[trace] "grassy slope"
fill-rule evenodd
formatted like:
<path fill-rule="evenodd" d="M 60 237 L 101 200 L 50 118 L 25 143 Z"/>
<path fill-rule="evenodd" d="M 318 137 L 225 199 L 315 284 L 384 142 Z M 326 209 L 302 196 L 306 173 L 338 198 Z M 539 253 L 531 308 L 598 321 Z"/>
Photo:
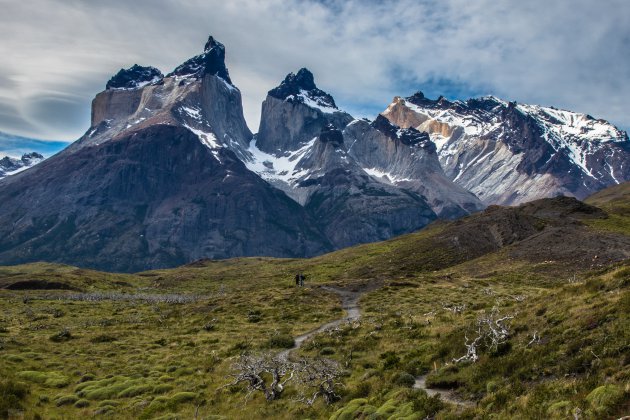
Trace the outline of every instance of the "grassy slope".
<path fill-rule="evenodd" d="M 486 229 L 487 214 L 452 223 L 434 225 L 428 229 L 385 242 L 360 246 L 308 260 L 248 258 L 194 264 L 171 270 L 160 270 L 132 275 L 109 274 L 49 264 L 35 264 L 0 268 L 0 286 L 33 279 L 64 282 L 84 292 L 111 291 L 137 296 L 132 300 L 72 301 L 72 291 L 0 291 L 0 375 L 8 378 L 0 383 L 0 408 L 21 405 L 27 417 L 61 418 L 110 413 L 119 418 L 192 417 L 196 411 L 201 418 L 220 414 L 230 418 L 351 418 L 372 412 L 373 418 L 484 417 L 494 414 L 500 418 L 566 418 L 578 410 L 583 418 L 605 418 L 627 413 L 630 377 L 629 265 L 624 262 L 579 264 L 563 258 L 536 259 L 520 242 L 495 250 L 492 240 L 478 240 L 486 230 L 509 239 L 514 232 L 502 232 L 502 226 Z M 311 339 L 300 352 L 314 357 L 323 353 L 347 366 L 342 400 L 329 407 L 319 401 L 311 408 L 291 400 L 291 387 L 284 398 L 269 404 L 259 394 L 244 404 L 240 389 L 216 390 L 228 381 L 225 377 L 234 358 L 245 350 L 259 351 L 281 346 L 285 340 L 342 315 L 336 297 L 314 286 L 319 284 L 358 285 L 376 279 L 385 286 L 362 297 L 363 321 Z M 472 335 L 475 319 L 492 308 L 514 316 L 510 341 L 495 352 L 482 351 L 478 363 L 454 365 L 451 360 L 464 354 L 464 335 Z M 577 227 L 598 235 L 602 232 L 628 233 L 627 193 L 623 191 L 608 196 L 598 195 L 591 200 L 612 215 L 606 219 L 587 219 Z M 427 373 L 429 384 L 456 388 L 461 397 L 478 403 L 465 409 L 438 402 L 408 388 L 409 377 Z M 545 231 L 548 221 L 508 213 L 506 226 L 519 225 L 518 232 Z M 197 297 L 194 301 L 179 304 L 156 301 L 152 295 L 169 293 Z M 306 289 L 294 289 L 291 277 L 300 269 L 308 274 Z M 459 314 L 444 308 L 463 306 Z M 535 333 L 541 339 L 528 345 Z"/>
<path fill-rule="evenodd" d="M 593 220 L 590 225 L 600 230 L 621 233 L 626 235 L 630 235 L 630 183 L 625 183 L 607 189 L 595 194 L 587 199 L 586 202 L 592 205 L 597 206 L 605 210 L 610 216 L 604 220 Z"/>

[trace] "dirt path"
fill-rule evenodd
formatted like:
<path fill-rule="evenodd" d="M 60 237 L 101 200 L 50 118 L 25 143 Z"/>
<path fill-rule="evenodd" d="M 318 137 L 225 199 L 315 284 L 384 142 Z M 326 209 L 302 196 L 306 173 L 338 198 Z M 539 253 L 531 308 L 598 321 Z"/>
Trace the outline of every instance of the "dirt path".
<path fill-rule="evenodd" d="M 471 401 L 465 401 L 460 399 L 455 396 L 454 392 L 450 390 L 440 389 L 426 388 L 426 375 L 422 375 L 415 378 L 415 382 L 413 388 L 417 389 L 421 389 L 425 391 L 429 396 L 440 395 L 442 401 L 459 406 L 464 407 L 474 407 L 475 403 Z"/>
<path fill-rule="evenodd" d="M 330 328 L 336 327 L 345 322 L 352 321 L 360 318 L 361 314 L 358 302 L 362 295 L 381 286 L 380 283 L 365 284 L 351 289 L 328 286 L 321 286 L 321 289 L 332 292 L 338 295 L 341 300 L 342 308 L 346 312 L 346 316 L 329 322 L 311 331 L 296 337 L 294 346 L 279 353 L 278 357 L 285 360 L 289 358 L 290 354 L 301 347 L 304 342 L 316 334 L 320 333 Z M 415 377 L 414 389 L 423 389 L 429 396 L 440 395 L 442 401 L 462 407 L 474 407 L 476 403 L 469 401 L 465 401 L 456 397 L 453 391 L 441 389 L 432 389 L 426 387 L 426 375 Z"/>
<path fill-rule="evenodd" d="M 328 286 L 321 286 L 322 289 L 335 293 L 341 298 L 342 308 L 346 312 L 346 316 L 327 323 L 311 331 L 301 335 L 295 338 L 295 343 L 293 347 L 283 351 L 278 354 L 278 357 L 286 360 L 292 352 L 300 348 L 305 341 L 314 335 L 322 332 L 328 329 L 336 327 L 345 322 L 351 321 L 360 318 L 360 310 L 358 306 L 358 301 L 360 298 L 368 289 L 359 290 L 357 291 L 349 290 Z"/>

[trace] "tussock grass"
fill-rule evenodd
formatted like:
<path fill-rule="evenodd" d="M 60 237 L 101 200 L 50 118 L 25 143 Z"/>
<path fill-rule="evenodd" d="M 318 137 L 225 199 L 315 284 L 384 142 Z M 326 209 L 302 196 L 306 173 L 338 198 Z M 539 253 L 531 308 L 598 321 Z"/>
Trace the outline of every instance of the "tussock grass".
<path fill-rule="evenodd" d="M 23 409 L 27 418 L 72 418 L 101 415 L 117 418 L 233 418 L 409 418 L 569 418 L 579 411 L 584 418 L 610 418 L 627 414 L 630 391 L 630 316 L 630 264 L 622 262 L 592 269 L 579 268 L 566 261 L 534 261 L 512 256 L 509 247 L 474 258 L 451 254 L 438 239 L 449 225 L 437 224 L 426 230 L 381 243 L 364 245 L 307 260 L 255 258 L 209 261 L 169 270 L 156 270 L 136 275 L 107 274 L 60 265 L 38 263 L 0 269 L 0 287 L 30 278 L 63 283 L 73 290 L 0 290 L 0 416 L 12 409 Z M 364 294 L 360 301 L 362 318 L 310 338 L 292 357 L 327 357 L 343 366 L 341 399 L 328 407 L 319 399 L 311 407 L 296 401 L 296 391 L 290 382 L 281 399 L 268 403 L 259 392 L 247 400 L 241 387 L 226 387 L 231 364 L 244 352 L 278 351 L 293 346 L 294 338 L 344 315 L 337 295 L 318 287 L 324 283 L 356 290 L 368 283 L 383 286 Z M 494 308 L 512 316 L 509 339 L 498 347 L 482 346 L 476 363 L 453 363 L 466 352 L 465 341 L 474 334 L 476 319 Z M 602 204 L 610 218 L 584 221 L 593 231 L 610 230 L 626 235 L 629 216 L 622 202 Z M 411 388 L 413 378 L 425 374 L 427 384 L 447 388 L 473 405 L 461 408 Z M 306 288 L 295 288 L 293 277 L 298 270 L 307 274 Z M 65 331 L 60 340 L 50 340 Z"/>

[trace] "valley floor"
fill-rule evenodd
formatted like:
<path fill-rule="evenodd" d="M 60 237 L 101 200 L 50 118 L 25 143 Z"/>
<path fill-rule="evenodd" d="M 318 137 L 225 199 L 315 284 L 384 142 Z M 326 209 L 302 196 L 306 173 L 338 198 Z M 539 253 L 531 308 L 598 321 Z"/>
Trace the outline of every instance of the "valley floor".
<path fill-rule="evenodd" d="M 455 261 L 435 247 L 451 227 L 440 226 L 382 243 L 366 245 L 307 260 L 253 258 L 200 262 L 183 267 L 128 275 L 105 273 L 45 263 L 0 268 L 0 416 L 15 418 L 181 418 L 218 419 L 256 418 L 405 419 L 503 418 L 606 419 L 630 414 L 630 264 L 624 259 L 603 263 L 589 255 L 590 264 L 560 259 L 550 250 L 547 259 L 524 255 L 516 243 L 485 254 Z M 249 394 L 247 381 L 232 385 L 245 357 L 283 360 L 304 365 L 327 359 L 335 369 L 333 400 L 306 401 L 318 388 L 309 382 L 290 379 L 271 402 L 257 389 Z M 626 234 L 608 223 L 612 218 L 581 222 L 581 230 Z M 296 287 L 293 278 L 299 270 L 307 274 L 305 287 Z M 314 334 L 308 334 L 325 324 L 345 318 Z M 268 386 L 272 377 L 262 374 Z"/>

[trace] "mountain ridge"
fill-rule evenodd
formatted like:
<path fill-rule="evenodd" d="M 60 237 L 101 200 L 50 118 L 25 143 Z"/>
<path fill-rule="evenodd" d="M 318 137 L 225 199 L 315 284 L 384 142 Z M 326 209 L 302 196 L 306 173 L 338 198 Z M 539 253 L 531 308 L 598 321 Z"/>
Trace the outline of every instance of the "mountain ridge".
<path fill-rule="evenodd" d="M 494 172 L 516 176 L 531 183 L 497 185 L 498 175 L 480 173 L 481 181 L 503 188 L 496 196 L 508 201 L 529 196 L 516 188 L 542 186 L 544 195 L 577 192 L 568 188 L 584 178 L 571 178 L 575 165 L 563 177 L 555 173 L 567 167 L 566 153 L 556 153 L 555 172 L 540 174 L 540 161 L 548 158 L 553 145 L 540 139 L 541 126 L 518 105 L 491 98 L 452 103 L 444 98 L 433 101 L 419 93 L 405 100 L 400 98 L 373 121 L 355 118 L 338 107 L 331 95 L 318 88 L 313 75 L 306 67 L 287 75 L 262 103 L 259 131 L 253 135 L 244 119 L 240 90 L 232 83 L 225 62 L 225 46 L 210 36 L 201 54 L 187 60 L 165 76 L 158 69 L 136 65 L 116 73 L 92 102 L 92 123 L 86 134 L 59 154 L 30 169 L 0 181 L 0 261 L 15 263 L 40 259 L 124 271 L 172 266 L 205 257 L 220 258 L 243 256 L 308 257 L 361 243 L 378 241 L 421 229 L 436 219 L 454 219 L 482 210 L 486 205 L 475 196 L 444 161 L 443 148 L 456 142 L 468 128 L 417 112 L 423 106 L 427 113 L 448 111 L 452 121 L 464 113 L 484 125 L 499 125 L 499 116 L 505 120 L 509 142 L 499 136 L 483 138 L 482 152 L 488 153 L 488 144 L 500 145 L 502 152 L 526 158 L 500 167 Z M 610 164 L 625 163 L 627 135 L 620 141 L 622 153 Z M 471 146 L 458 160 L 474 160 L 479 151 Z M 548 124 L 554 124 L 563 115 L 549 116 Z M 585 124 L 602 124 L 584 116 Z M 552 188 L 565 182 L 565 189 Z"/>
<path fill-rule="evenodd" d="M 568 194 L 583 198 L 601 189 L 630 179 L 630 143 L 627 133 L 602 120 L 598 120 L 588 115 L 544 107 L 507 102 L 492 96 L 470 99 L 466 101 L 450 101 L 442 97 L 432 101 L 419 92 L 407 98 L 396 97 L 382 115 L 401 127 L 414 127 L 429 134 L 436 144 L 442 166 L 450 179 L 478 195 L 487 204 L 516 204 L 533 199 L 560 194 Z"/>

